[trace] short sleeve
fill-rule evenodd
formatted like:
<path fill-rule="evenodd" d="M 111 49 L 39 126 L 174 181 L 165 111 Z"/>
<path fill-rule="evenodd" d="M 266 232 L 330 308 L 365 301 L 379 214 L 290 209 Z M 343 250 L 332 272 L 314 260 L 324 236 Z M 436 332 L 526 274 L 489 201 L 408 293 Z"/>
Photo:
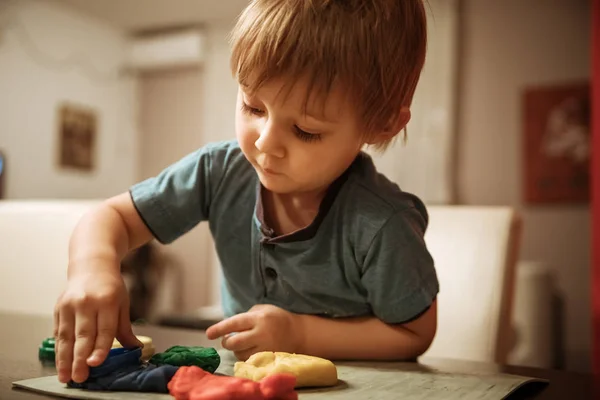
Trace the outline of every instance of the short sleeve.
<path fill-rule="evenodd" d="M 368 300 L 376 317 L 387 323 L 393 324 L 406 323 L 416 318 L 426 311 L 432 304 L 439 290 L 439 285 L 432 257 L 427 248 L 424 239 L 424 235 L 427 224 L 426 217 L 416 208 L 410 208 L 394 214 L 378 232 L 373 240 L 366 256 L 363 268 L 362 282 L 367 292 Z"/>
<path fill-rule="evenodd" d="M 199 223 L 208 219 L 212 198 L 226 168 L 226 157 L 217 144 L 211 144 L 189 154 L 166 168 L 157 175 L 147 179 L 132 186 L 129 191 L 134 204 L 140 216 L 158 241 L 164 244 L 168 244 L 189 231 Z"/>

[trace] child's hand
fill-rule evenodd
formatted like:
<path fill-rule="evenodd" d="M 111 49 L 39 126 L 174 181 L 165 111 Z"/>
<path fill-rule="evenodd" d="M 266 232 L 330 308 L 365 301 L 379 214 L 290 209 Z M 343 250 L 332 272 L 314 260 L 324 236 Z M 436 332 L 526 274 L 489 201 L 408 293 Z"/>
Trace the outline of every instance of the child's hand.
<path fill-rule="evenodd" d="M 124 347 L 143 346 L 133 334 L 129 317 L 129 300 L 125 285 L 120 274 L 112 271 L 106 271 L 106 265 L 96 265 L 93 273 L 80 274 L 70 277 L 66 288 L 56 304 L 54 316 L 54 336 L 56 340 L 56 364 L 59 382 L 65 383 L 72 379 L 76 382 L 83 382 L 88 378 L 89 366 L 97 366 L 103 362 L 111 348 L 115 336 Z"/>
<path fill-rule="evenodd" d="M 234 352 L 237 358 L 244 361 L 253 354 L 262 351 L 271 351 L 296 352 L 301 347 L 304 337 L 300 316 L 289 312 L 273 305 L 256 305 L 247 312 L 226 319 L 208 328 L 206 333 L 208 338 L 212 340 L 222 337 L 222 344 L 224 348 Z"/>

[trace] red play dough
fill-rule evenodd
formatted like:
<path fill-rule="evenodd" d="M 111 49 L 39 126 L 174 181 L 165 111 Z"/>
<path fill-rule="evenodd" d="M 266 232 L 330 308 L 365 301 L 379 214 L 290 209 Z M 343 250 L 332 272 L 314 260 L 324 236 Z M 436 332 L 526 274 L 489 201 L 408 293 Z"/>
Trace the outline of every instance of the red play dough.
<path fill-rule="evenodd" d="M 228 376 L 214 375 L 196 366 L 184 366 L 179 368 L 177 372 L 168 384 L 169 393 L 177 400 L 278 400 L 298 400 L 298 395 L 294 389 L 296 382 L 296 377 L 288 374 L 276 374 L 265 378 L 260 382 L 256 382 L 249 379 Z"/>
<path fill-rule="evenodd" d="M 296 383 L 296 376 L 289 374 L 275 374 L 263 378 L 260 382 L 260 389 L 264 399 L 290 400 L 294 400 L 298 399 L 298 393 L 294 390 Z"/>

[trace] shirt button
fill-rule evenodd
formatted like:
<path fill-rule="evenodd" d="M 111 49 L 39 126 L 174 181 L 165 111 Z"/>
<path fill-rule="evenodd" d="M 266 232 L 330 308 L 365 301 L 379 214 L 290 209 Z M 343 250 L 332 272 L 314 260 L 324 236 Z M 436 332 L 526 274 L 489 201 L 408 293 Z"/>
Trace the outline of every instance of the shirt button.
<path fill-rule="evenodd" d="M 278 275 L 276 270 L 270 267 L 267 267 L 265 270 L 266 276 L 271 279 L 273 279 L 277 278 Z"/>

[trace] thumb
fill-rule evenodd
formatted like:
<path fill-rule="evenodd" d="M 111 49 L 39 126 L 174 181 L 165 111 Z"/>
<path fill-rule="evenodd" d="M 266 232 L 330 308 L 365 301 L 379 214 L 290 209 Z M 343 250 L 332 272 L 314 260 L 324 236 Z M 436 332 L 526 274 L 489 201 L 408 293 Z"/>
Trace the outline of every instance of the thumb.
<path fill-rule="evenodd" d="M 119 318 L 116 338 L 121 344 L 124 348 L 143 347 L 143 343 L 135 336 L 132 329 L 132 325 L 130 319 L 129 302 L 128 300 L 122 302 L 119 314 Z"/>

